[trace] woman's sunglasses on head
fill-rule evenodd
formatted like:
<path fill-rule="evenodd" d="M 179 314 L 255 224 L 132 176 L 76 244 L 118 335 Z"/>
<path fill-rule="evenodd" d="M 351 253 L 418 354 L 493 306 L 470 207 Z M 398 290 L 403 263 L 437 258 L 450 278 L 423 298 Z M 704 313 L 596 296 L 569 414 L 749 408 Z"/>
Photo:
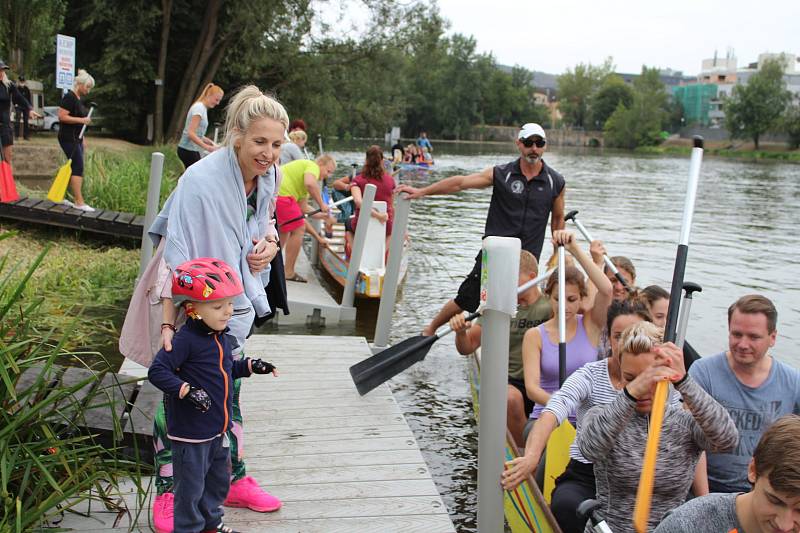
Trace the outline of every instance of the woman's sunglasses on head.
<path fill-rule="evenodd" d="M 520 142 L 527 148 L 531 148 L 534 144 L 538 148 L 543 148 L 546 144 L 546 139 L 538 139 L 534 140 L 533 138 L 520 139 Z"/>

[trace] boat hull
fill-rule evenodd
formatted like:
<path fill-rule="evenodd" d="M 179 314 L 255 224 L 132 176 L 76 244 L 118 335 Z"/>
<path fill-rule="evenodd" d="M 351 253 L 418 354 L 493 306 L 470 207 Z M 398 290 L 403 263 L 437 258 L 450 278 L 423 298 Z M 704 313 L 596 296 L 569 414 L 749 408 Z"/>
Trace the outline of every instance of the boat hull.
<path fill-rule="evenodd" d="M 504 491 L 504 512 L 507 525 L 513 533 L 562 533 L 536 484 L 533 477 L 529 476 L 525 481 L 512 491 Z M 480 361 L 480 354 L 477 352 L 470 356 L 470 382 L 474 413 L 477 422 L 479 417 Z M 521 455 L 507 429 L 505 445 L 505 462 L 509 462 Z"/>

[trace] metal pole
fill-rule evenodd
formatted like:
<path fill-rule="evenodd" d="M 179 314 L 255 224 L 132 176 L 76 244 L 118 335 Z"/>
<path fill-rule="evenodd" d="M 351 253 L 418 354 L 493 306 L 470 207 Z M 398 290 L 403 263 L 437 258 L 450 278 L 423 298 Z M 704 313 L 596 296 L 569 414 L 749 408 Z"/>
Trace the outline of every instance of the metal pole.
<path fill-rule="evenodd" d="M 369 220 L 377 188 L 374 184 L 368 184 L 365 188 L 360 209 L 353 246 L 347 273 L 346 281 L 341 304 L 344 307 L 353 307 L 355 296 L 355 286 L 365 243 Z"/>
<path fill-rule="evenodd" d="M 566 378 L 566 369 L 567 365 L 566 356 L 566 318 L 565 311 L 566 307 L 565 284 L 565 250 L 562 244 L 558 249 L 558 311 L 559 345 L 559 386 L 563 385 Z"/>
<path fill-rule="evenodd" d="M 318 156 L 322 155 L 323 153 L 323 149 L 322 138 L 321 134 L 318 134 L 317 139 L 318 137 L 318 150 L 319 148 Z"/>
<path fill-rule="evenodd" d="M 411 201 L 402 194 L 397 196 L 393 225 L 393 231 L 390 241 L 388 264 L 385 272 L 377 320 L 376 330 L 373 345 L 373 350 L 381 350 L 387 347 L 390 333 L 393 310 L 395 304 L 406 231 Z"/>
<path fill-rule="evenodd" d="M 683 286 L 684 290 L 684 294 L 680 311 L 678 326 L 675 343 L 678 348 L 683 348 L 684 346 L 685 339 L 694 292 L 702 292 L 702 288 L 697 284 L 690 282 L 684 282 Z"/>
<path fill-rule="evenodd" d="M 478 510 L 477 519 L 479 533 L 493 533 L 504 530 L 503 493 L 500 483 L 505 457 L 506 423 L 509 336 L 511 315 L 509 311 L 517 307 L 516 284 L 509 280 L 518 279 L 520 240 L 500 237 L 487 237 L 484 242 L 482 277 L 487 279 L 486 287 L 481 286 L 481 292 L 486 294 L 486 307 L 483 313 L 483 325 L 481 338 L 482 358 L 479 395 Z M 508 241 L 514 240 L 514 246 L 510 246 Z"/>
<path fill-rule="evenodd" d="M 153 254 L 153 244 L 148 234 L 149 229 L 152 225 L 155 219 L 159 209 L 160 192 L 164 161 L 164 154 L 158 152 L 154 152 L 151 157 L 150 175 L 147 196 L 147 203 L 144 223 L 143 226 L 142 241 L 140 253 L 140 265 L 138 277 L 142 275 Z"/>

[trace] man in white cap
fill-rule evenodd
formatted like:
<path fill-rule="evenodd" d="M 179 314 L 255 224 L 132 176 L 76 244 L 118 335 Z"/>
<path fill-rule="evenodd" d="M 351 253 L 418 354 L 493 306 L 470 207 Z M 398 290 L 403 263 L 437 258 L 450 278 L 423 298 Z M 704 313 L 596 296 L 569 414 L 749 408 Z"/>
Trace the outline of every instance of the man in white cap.
<path fill-rule="evenodd" d="M 520 129 L 516 143 L 521 157 L 509 163 L 487 168 L 478 173 L 464 176 L 459 175 L 446 178 L 423 188 L 415 188 L 402 184 L 396 189 L 414 199 L 429 195 L 454 193 L 466 189 L 493 187 L 491 200 L 483 237 L 492 236 L 516 237 L 520 239 L 522 248 L 532 253 L 538 260 L 542 249 L 548 218 L 552 212 L 551 231 L 564 228 L 564 211 L 565 181 L 563 176 L 546 164 L 542 158 L 546 147 L 546 133 L 538 123 L 527 123 Z M 446 303 L 434 319 L 423 331 L 423 335 L 431 335 L 454 315 L 463 311 L 475 311 L 479 304 L 481 256 L 479 252 L 473 269 L 461 285 L 456 297 Z"/>

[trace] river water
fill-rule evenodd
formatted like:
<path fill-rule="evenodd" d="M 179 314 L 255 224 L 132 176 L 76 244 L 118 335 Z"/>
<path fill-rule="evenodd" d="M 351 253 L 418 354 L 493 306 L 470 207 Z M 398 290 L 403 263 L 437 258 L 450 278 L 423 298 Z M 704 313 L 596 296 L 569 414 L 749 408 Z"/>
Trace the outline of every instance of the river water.
<path fill-rule="evenodd" d="M 703 293 L 695 295 L 687 337 L 700 354 L 709 355 L 727 349 L 727 307 L 741 295 L 758 292 L 774 300 L 779 312 L 778 338 L 773 355 L 795 366 L 800 366 L 800 241 L 794 224 L 800 217 L 800 166 L 770 163 L 751 163 L 710 158 L 703 161 L 685 280 L 701 284 Z M 580 218 L 594 238 L 603 240 L 610 255 L 626 255 L 635 262 L 638 285 L 658 284 L 669 289 L 682 214 L 689 162 L 689 157 L 651 157 L 596 151 L 556 151 L 545 154 L 545 161 L 565 176 L 567 183 L 566 210 L 580 210 Z M 451 336 L 435 344 L 426 359 L 389 382 L 413 430 L 458 531 L 476 531 L 477 438 L 469 392 L 467 361 L 455 351 Z M 491 192 L 487 189 L 422 199 L 412 204 L 409 226 L 412 248 L 406 280 L 396 305 L 390 342 L 394 343 L 416 334 L 455 292 L 478 252 Z M 400 174 L 401 182 L 420 186 L 453 174 L 471 173 L 515 158 L 514 145 L 437 145 L 435 172 Z M 343 165 L 363 161 L 362 153 L 344 149 L 332 152 Z M 340 333 L 373 336 L 372 326 L 362 319 L 354 330 Z M 546 243 L 542 260 L 549 256 L 551 247 Z M 336 333 L 327 328 L 322 334 Z"/>

